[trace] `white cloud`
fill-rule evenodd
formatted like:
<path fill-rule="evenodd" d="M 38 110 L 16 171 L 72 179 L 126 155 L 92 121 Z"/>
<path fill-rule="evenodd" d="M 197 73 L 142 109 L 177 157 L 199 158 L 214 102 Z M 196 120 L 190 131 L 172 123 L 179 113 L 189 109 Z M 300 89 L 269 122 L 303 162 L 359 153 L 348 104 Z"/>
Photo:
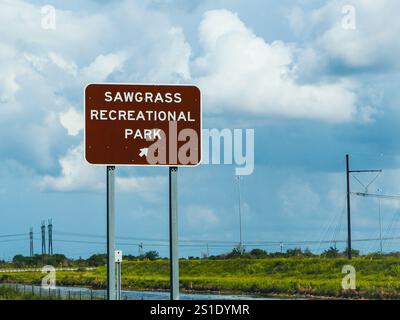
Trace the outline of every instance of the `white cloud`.
<path fill-rule="evenodd" d="M 65 129 L 67 129 L 69 135 L 75 136 L 78 135 L 81 130 L 83 130 L 84 124 L 83 114 L 79 112 L 77 112 L 74 108 L 70 108 L 65 112 L 61 112 L 59 116 L 59 118 L 60 122 Z"/>
<path fill-rule="evenodd" d="M 116 5 L 110 3 L 105 11 L 103 6 L 93 6 L 92 10 L 86 13 L 81 10 L 66 10 L 56 6 L 56 30 L 46 30 L 41 27 L 42 15 L 40 6 L 21 0 L 5 0 L 0 2 L 0 19 L 5 27 L 0 32 L 0 134 L 3 142 L 0 146 L 0 157 L 12 158 L 43 172 L 55 169 L 59 155 L 66 152 L 71 140 L 66 139 L 66 135 L 77 135 L 83 125 L 76 106 L 83 105 L 83 88 L 89 82 L 117 81 L 122 82 L 180 82 L 190 78 L 189 59 L 191 50 L 181 29 L 172 24 L 166 15 L 151 9 L 138 1 L 121 1 Z M 54 121 L 49 123 L 50 116 Z"/>
<path fill-rule="evenodd" d="M 320 43 L 329 53 L 332 57 L 341 59 L 347 64 L 356 67 L 368 67 L 396 62 L 398 66 L 398 55 L 400 51 L 400 47 L 399 42 L 394 40 L 400 31 L 400 23 L 397 17 L 397 13 L 400 9 L 400 3 L 395 0 L 386 0 L 378 1 L 364 0 L 362 1 L 358 0 L 353 3 L 356 11 L 356 29 L 352 32 L 343 28 L 340 21 L 322 35 L 320 39 Z M 333 10 L 346 4 L 344 1 L 335 1 L 327 10 Z M 389 26 L 381 21 L 386 21 L 391 24 Z"/>
<path fill-rule="evenodd" d="M 102 191 L 105 187 L 105 171 L 104 167 L 91 166 L 84 161 L 83 154 L 83 144 L 68 150 L 67 154 L 58 161 L 61 167 L 61 172 L 60 176 L 52 177 L 54 176 L 44 176 L 41 182 L 41 187 L 46 190 L 57 191 Z"/>
<path fill-rule="evenodd" d="M 213 209 L 207 207 L 201 206 L 194 205 L 187 207 L 184 211 L 185 218 L 189 226 L 201 228 L 206 228 L 217 225 L 219 223 L 219 219 Z"/>
<path fill-rule="evenodd" d="M 5 106 L 8 112 L 11 109 L 9 105 L 15 102 L 15 95 L 20 88 L 16 78 L 24 69 L 23 62 L 19 59 L 15 56 L 18 55 L 18 51 L 13 47 L 3 43 L 0 43 L 0 104 Z M 2 113 L 6 110 L 2 109 L 1 108 L 0 112 Z"/>
<path fill-rule="evenodd" d="M 182 28 L 172 27 L 167 32 L 165 39 L 162 39 L 160 44 L 163 51 L 163 55 L 155 60 L 156 68 L 154 66 L 150 66 L 149 79 L 150 82 L 158 81 L 162 81 L 165 79 L 165 75 L 170 75 L 171 79 L 168 81 L 179 82 L 185 82 L 190 80 L 191 74 L 189 64 L 191 53 L 191 46 L 186 41 Z"/>
<path fill-rule="evenodd" d="M 117 191 L 126 192 L 146 192 L 151 193 L 160 191 L 161 187 L 165 185 L 166 179 L 165 177 L 160 177 L 156 176 L 154 177 L 116 177 L 116 181 Z"/>
<path fill-rule="evenodd" d="M 294 28 L 303 27 L 301 31 L 316 35 L 313 39 L 312 43 L 313 47 L 320 50 L 327 55 L 329 59 L 339 61 L 345 66 L 352 68 L 357 68 L 373 70 L 377 68 L 382 69 L 393 70 L 393 67 L 399 67 L 400 42 L 395 40 L 400 31 L 400 22 L 397 16 L 400 9 L 400 2 L 396 0 L 354 0 L 350 2 L 346 0 L 333 0 L 320 8 L 309 12 L 299 12 L 299 8 L 294 9 L 289 18 Z M 343 20 L 348 17 L 348 12 L 343 13 L 342 10 L 346 5 L 350 5 L 354 7 L 355 11 L 355 29 L 343 28 Z"/>
<path fill-rule="evenodd" d="M 382 111 L 380 111 L 370 106 L 366 106 L 359 109 L 360 121 L 363 123 L 370 123 L 375 122 L 375 120 L 374 116 L 382 114 Z"/>
<path fill-rule="evenodd" d="M 121 70 L 122 65 L 127 58 L 124 53 L 113 53 L 105 55 L 102 54 L 98 55 L 94 61 L 90 65 L 86 67 L 82 70 L 82 75 L 86 83 L 93 82 L 101 82 L 105 81 L 110 74 L 117 70 Z"/>
<path fill-rule="evenodd" d="M 318 84 L 299 84 L 296 80 L 296 72 L 299 68 L 295 58 L 299 51 L 295 46 L 277 41 L 270 43 L 259 37 L 244 24 L 235 13 L 225 10 L 213 10 L 206 13 L 199 27 L 199 40 L 205 52 L 190 62 L 191 48 L 182 29 L 171 22 L 167 14 L 151 9 L 137 1 L 124 1 L 116 5 L 110 4 L 107 10 L 94 10 L 84 14 L 73 10 L 69 11 L 57 8 L 57 30 L 42 30 L 40 7 L 21 0 L 5 0 L 0 3 L 0 18 L 8 30 L 0 30 L 0 133 L 4 142 L 0 147 L 1 154 L 28 164 L 43 171 L 54 170 L 58 159 L 70 146 L 65 134 L 77 136 L 82 128 L 82 118 L 77 108 L 82 102 L 83 85 L 91 81 L 148 82 L 197 82 L 202 89 L 205 100 L 203 104 L 205 112 L 230 112 L 243 114 L 259 118 L 273 115 L 297 118 L 307 118 L 333 122 L 348 121 L 358 117 L 365 122 L 373 121 L 375 113 L 373 107 L 357 108 L 358 100 L 355 90 L 357 84 L 347 81 L 322 82 Z M 311 52 L 304 61 L 309 64 L 316 60 Z M 323 15 L 314 13 L 314 25 L 320 22 Z M 301 24 L 302 15 L 298 14 L 294 22 Z"/>
<path fill-rule="evenodd" d="M 48 56 L 53 63 L 61 69 L 74 77 L 78 76 L 77 75 L 78 69 L 77 65 L 73 62 L 69 62 L 64 59 L 61 55 L 53 52 L 49 52 Z"/>
<path fill-rule="evenodd" d="M 59 176 L 51 176 L 47 175 L 41 178 L 40 183 L 40 187 L 44 190 L 49 191 L 70 192 L 74 191 L 93 192 L 105 192 L 105 182 L 106 170 L 104 166 L 94 166 L 89 164 L 84 161 L 84 149 L 82 144 L 68 150 L 65 156 L 60 158 L 59 163 L 61 167 L 61 172 Z M 156 194 L 164 185 L 166 181 L 165 177 L 134 177 L 132 176 L 124 177 L 116 176 L 116 188 L 117 192 L 132 192 L 137 193 L 148 199 L 152 199 L 146 193 Z"/>
<path fill-rule="evenodd" d="M 200 40 L 204 49 L 204 54 L 195 61 L 198 76 L 196 81 L 203 90 L 205 100 L 204 105 L 206 111 L 211 112 L 231 111 L 256 115 L 274 115 L 290 117 L 316 119 L 331 122 L 351 121 L 357 112 L 357 97 L 353 89 L 353 84 L 348 81 L 338 81 L 329 83 L 309 84 L 297 84 L 293 70 L 296 68 L 293 56 L 296 50 L 292 46 L 279 41 L 268 43 L 263 39 L 257 36 L 241 22 L 237 15 L 227 10 L 215 10 L 206 12 L 199 28 Z"/>

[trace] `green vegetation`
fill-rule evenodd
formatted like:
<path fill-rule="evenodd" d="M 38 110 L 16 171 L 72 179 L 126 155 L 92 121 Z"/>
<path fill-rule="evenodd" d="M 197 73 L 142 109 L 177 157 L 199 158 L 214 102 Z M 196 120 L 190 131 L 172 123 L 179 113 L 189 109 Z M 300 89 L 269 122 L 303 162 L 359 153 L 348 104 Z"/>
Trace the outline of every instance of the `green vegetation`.
<path fill-rule="evenodd" d="M 0 300 L 48 300 L 52 298 L 46 297 L 40 297 L 39 295 L 35 295 L 31 293 L 23 293 L 15 289 L 0 286 Z"/>
<path fill-rule="evenodd" d="M 91 295 L 87 293 L 79 294 L 74 294 L 62 293 L 56 290 L 49 293 L 48 289 L 43 289 L 39 293 L 36 288 L 35 292 L 31 292 L 29 286 L 26 290 L 21 287 L 17 288 L 0 285 L 0 300 L 103 300 L 102 296 Z"/>
<path fill-rule="evenodd" d="M 41 267 L 45 265 L 51 265 L 55 267 L 91 267 L 104 266 L 107 262 L 107 258 L 106 254 L 96 254 L 91 256 L 87 259 L 71 259 L 62 254 L 56 254 L 50 255 L 44 254 L 46 255 L 40 255 L 28 256 L 18 255 L 14 256 L 12 262 L 7 262 L 0 260 L 0 268 L 4 269 L 9 268 L 36 268 Z M 157 251 L 149 251 L 140 256 L 134 256 L 130 255 L 124 256 L 124 260 L 153 260 L 160 259 L 159 255 Z"/>
<path fill-rule="evenodd" d="M 307 257 L 300 251 L 295 252 L 289 257 L 270 257 L 261 251 L 253 251 L 253 257 L 245 256 L 220 259 L 181 259 L 180 264 L 181 286 L 184 291 L 215 291 L 227 293 L 257 294 L 266 295 L 276 294 L 281 295 L 369 298 L 400 298 L 400 260 L 394 256 L 373 255 L 357 257 L 350 262 L 344 258 L 338 256 L 332 251 L 320 257 L 311 256 Z M 127 261 L 123 263 L 123 288 L 136 290 L 157 289 L 161 290 L 169 288 L 169 263 L 164 259 Z M 83 286 L 95 288 L 105 288 L 105 267 L 101 266 L 95 270 L 65 271 L 57 272 L 57 284 L 69 286 Z M 35 272 L 0 274 L 0 281 L 30 284 L 40 284 L 43 274 Z M 357 272 L 357 289 L 353 291 L 342 291 L 341 284 L 343 278 L 342 267 L 348 264 L 354 266 Z"/>
<path fill-rule="evenodd" d="M 64 255 L 60 254 L 55 254 L 53 255 L 36 255 L 32 257 L 27 257 L 20 255 L 16 255 L 13 259 L 11 266 L 16 268 L 31 267 L 36 267 L 46 265 L 51 265 L 55 267 L 65 267 L 72 266 L 73 262 Z"/>

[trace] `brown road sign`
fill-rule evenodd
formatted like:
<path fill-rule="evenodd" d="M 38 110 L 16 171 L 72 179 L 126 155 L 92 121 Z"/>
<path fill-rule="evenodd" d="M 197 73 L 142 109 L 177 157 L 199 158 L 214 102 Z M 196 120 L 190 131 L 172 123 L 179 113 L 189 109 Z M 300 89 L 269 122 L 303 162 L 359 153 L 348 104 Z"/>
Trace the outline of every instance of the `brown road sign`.
<path fill-rule="evenodd" d="M 90 164 L 107 165 L 138 165 L 193 166 L 199 164 L 201 160 L 201 96 L 200 91 L 196 86 L 182 85 L 151 85 L 129 84 L 89 84 L 85 89 L 85 158 Z"/>

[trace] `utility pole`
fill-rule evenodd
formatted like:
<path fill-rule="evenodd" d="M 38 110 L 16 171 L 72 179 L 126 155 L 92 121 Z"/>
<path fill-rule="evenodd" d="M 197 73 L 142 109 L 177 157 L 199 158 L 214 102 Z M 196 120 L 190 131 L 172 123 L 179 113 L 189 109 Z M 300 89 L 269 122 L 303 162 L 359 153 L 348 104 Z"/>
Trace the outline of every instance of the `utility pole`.
<path fill-rule="evenodd" d="M 52 227 L 53 227 L 52 223 L 52 219 L 49 219 L 48 222 L 48 251 L 49 255 L 52 255 L 53 253 L 53 248 L 52 231 Z"/>
<path fill-rule="evenodd" d="M 367 173 L 382 172 L 382 170 L 350 170 L 349 157 L 348 153 L 347 155 L 346 153 L 346 171 L 347 193 L 347 233 L 348 231 L 347 250 L 348 258 L 350 261 L 352 257 L 351 238 L 351 201 L 350 180 L 350 173 Z"/>
<path fill-rule="evenodd" d="M 350 177 L 349 160 L 349 156 L 350 155 L 346 154 L 346 171 L 347 191 L 347 228 L 348 233 L 347 248 L 348 258 L 350 261 L 352 257 L 351 252 L 351 211 L 350 204 L 351 206 L 350 193 Z"/>
<path fill-rule="evenodd" d="M 238 204 L 239 222 L 239 247 L 242 253 L 243 246 L 242 237 L 242 220 L 241 203 L 241 194 L 240 183 L 241 177 L 239 176 L 237 176 L 238 186 Z"/>
<path fill-rule="evenodd" d="M 45 221 L 43 219 L 41 226 L 41 232 L 42 248 L 42 255 L 46 254 L 46 244 L 45 229 L 46 229 L 45 225 Z"/>
<path fill-rule="evenodd" d="M 382 255 L 383 251 L 382 234 L 382 230 L 381 213 L 381 200 L 379 197 L 378 202 L 379 209 L 378 207 L 379 217 L 379 231 L 380 247 L 380 252 Z M 376 190 L 379 192 L 380 192 L 380 189 Z"/>
<path fill-rule="evenodd" d="M 33 239 L 33 229 L 31 226 L 29 234 L 30 240 L 30 256 L 32 257 L 34 254 Z"/>
<path fill-rule="evenodd" d="M 143 242 L 142 242 L 138 245 L 139 251 L 139 256 L 143 256 Z"/>

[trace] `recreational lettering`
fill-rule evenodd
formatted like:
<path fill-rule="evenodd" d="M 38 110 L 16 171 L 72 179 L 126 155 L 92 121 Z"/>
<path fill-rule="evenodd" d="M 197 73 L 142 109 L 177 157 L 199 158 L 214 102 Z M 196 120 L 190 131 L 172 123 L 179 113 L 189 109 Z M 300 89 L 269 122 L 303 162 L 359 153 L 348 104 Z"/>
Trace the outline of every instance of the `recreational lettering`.
<path fill-rule="evenodd" d="M 190 111 L 171 111 L 149 110 L 144 111 L 130 110 L 101 109 L 91 109 L 90 112 L 90 120 L 109 121 L 109 120 L 114 121 L 168 121 L 166 122 L 176 121 L 195 122 L 195 119 L 192 118 Z"/>

